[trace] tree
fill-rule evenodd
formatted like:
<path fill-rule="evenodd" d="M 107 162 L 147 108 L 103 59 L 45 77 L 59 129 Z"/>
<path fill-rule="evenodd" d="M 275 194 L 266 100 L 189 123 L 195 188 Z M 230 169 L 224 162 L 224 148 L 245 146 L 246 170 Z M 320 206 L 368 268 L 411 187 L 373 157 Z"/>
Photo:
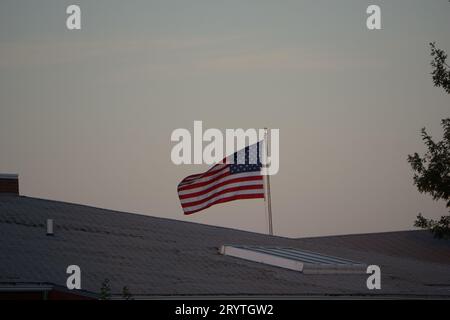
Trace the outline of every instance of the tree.
<path fill-rule="evenodd" d="M 432 77 L 435 87 L 442 87 L 446 93 L 450 94 L 450 66 L 446 63 L 447 55 L 444 51 L 436 47 L 435 41 L 434 43 L 430 43 L 431 51 L 431 55 L 433 59 L 431 63 L 432 68 L 433 66 Z"/>
<path fill-rule="evenodd" d="M 128 300 L 132 300 L 133 298 L 133 296 L 130 291 L 128 287 L 126 286 L 124 286 L 122 290 L 122 295 L 123 299 Z"/>
<path fill-rule="evenodd" d="M 109 300 L 111 297 L 111 290 L 109 282 L 110 282 L 108 278 L 104 279 L 104 280 L 101 285 L 100 294 L 100 300 Z"/>
<path fill-rule="evenodd" d="M 444 133 L 442 141 L 436 142 L 433 139 L 427 132 L 425 128 L 422 129 L 422 138 L 428 150 L 422 158 L 417 152 L 408 156 L 408 160 L 414 172 L 414 183 L 420 192 L 430 194 L 434 200 L 442 200 L 446 201 L 446 207 L 450 210 L 450 118 L 441 120 Z M 446 62 L 447 56 L 443 50 L 437 48 L 435 43 L 430 43 L 432 60 L 431 65 L 433 67 L 432 76 L 435 87 L 442 87 L 446 93 L 450 94 L 450 68 Z M 441 238 L 450 239 L 450 216 L 443 216 L 437 221 L 426 218 L 419 214 L 414 224 L 414 226 L 430 230 L 436 238 Z"/>
<path fill-rule="evenodd" d="M 431 136 L 427 133 L 425 128 L 422 129 L 422 138 L 428 150 L 423 157 L 416 153 L 408 156 L 408 161 L 414 171 L 414 183 L 420 192 L 430 194 L 434 200 L 442 200 L 446 201 L 446 207 L 450 209 L 450 118 L 442 119 L 442 126 L 444 130 L 443 140 L 438 142 L 434 141 Z M 437 238 L 446 238 L 450 239 L 450 216 L 442 216 L 440 220 L 436 221 L 424 218 L 420 213 L 415 222 L 415 226 L 430 230 Z"/>

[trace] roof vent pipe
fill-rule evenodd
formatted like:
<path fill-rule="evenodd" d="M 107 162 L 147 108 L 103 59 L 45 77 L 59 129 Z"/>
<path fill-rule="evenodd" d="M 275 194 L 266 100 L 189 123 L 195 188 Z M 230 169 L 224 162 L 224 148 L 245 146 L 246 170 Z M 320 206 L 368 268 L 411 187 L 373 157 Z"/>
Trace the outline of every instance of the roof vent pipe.
<path fill-rule="evenodd" d="M 53 226 L 53 219 L 47 219 L 47 236 L 52 236 L 54 235 Z"/>

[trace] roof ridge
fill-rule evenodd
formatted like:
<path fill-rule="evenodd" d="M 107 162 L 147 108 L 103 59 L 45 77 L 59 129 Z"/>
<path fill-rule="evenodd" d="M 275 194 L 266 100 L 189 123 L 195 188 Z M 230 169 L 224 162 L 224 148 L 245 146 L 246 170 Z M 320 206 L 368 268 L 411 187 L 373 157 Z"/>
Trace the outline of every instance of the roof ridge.
<path fill-rule="evenodd" d="M 170 222 L 183 223 L 191 225 L 195 225 L 224 230 L 232 230 L 236 232 L 240 232 L 248 234 L 254 234 L 262 236 L 292 240 L 296 240 L 298 238 L 276 235 L 268 235 L 264 233 L 257 232 L 248 230 L 237 229 L 228 227 L 213 225 L 197 222 L 181 220 L 171 218 L 155 216 L 136 212 L 119 211 L 119 210 L 97 207 L 93 205 L 90 205 L 72 202 L 42 198 L 33 197 L 21 195 L 19 196 L 15 196 L 15 198 L 23 198 L 46 202 L 53 203 L 61 204 L 79 207 L 83 207 L 97 210 L 105 212 L 102 213 L 111 213 L 128 215 L 132 215 L 136 217 L 139 217 L 151 219 L 161 220 Z"/>
<path fill-rule="evenodd" d="M 295 238 L 293 239 L 300 240 L 312 239 L 325 238 L 329 238 L 350 237 L 362 236 L 383 235 L 389 234 L 404 233 L 425 233 L 428 231 L 424 230 L 414 229 L 410 229 L 408 230 L 399 230 L 389 231 L 375 232 L 357 233 L 341 234 L 337 234 L 321 236 L 317 236 L 301 237 Z"/>

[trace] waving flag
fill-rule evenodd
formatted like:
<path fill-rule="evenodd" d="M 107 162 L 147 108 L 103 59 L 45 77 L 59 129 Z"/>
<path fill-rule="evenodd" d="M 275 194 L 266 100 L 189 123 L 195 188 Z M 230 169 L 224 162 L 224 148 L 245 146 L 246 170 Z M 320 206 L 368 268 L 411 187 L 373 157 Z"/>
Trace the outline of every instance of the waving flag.
<path fill-rule="evenodd" d="M 220 163 L 215 165 L 205 172 L 200 174 L 191 175 L 182 180 L 178 186 L 178 193 L 184 214 L 188 215 L 208 208 L 216 204 L 228 202 L 241 199 L 247 199 L 264 198 L 264 188 L 263 177 L 261 174 L 262 165 L 260 159 L 260 151 L 261 141 L 241 150 L 226 158 Z"/>

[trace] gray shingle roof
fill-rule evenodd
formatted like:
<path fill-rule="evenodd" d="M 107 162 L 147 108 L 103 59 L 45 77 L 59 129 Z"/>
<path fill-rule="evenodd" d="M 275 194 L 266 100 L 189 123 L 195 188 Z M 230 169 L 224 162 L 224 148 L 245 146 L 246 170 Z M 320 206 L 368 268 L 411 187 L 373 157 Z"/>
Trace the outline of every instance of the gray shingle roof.
<path fill-rule="evenodd" d="M 125 213 L 79 205 L 19 196 L 5 195 L 0 197 L 0 283 L 34 283 L 41 282 L 64 286 L 68 276 L 65 272 L 68 265 L 75 264 L 80 266 L 82 271 L 82 289 L 98 293 L 104 279 L 109 278 L 113 293 L 120 294 L 124 285 L 136 296 L 219 295 L 271 295 L 316 296 L 330 295 L 357 296 L 377 294 L 391 296 L 450 296 L 450 242 L 435 240 L 428 232 L 416 231 L 296 239 L 275 237 L 249 232 L 134 214 Z M 381 266 L 382 273 L 382 290 L 372 291 L 366 288 L 367 275 L 309 275 L 218 254 L 218 249 L 222 244 L 232 244 L 286 246 L 313 251 Z M 46 218 L 52 218 L 55 222 L 55 236 L 46 236 Z"/>

